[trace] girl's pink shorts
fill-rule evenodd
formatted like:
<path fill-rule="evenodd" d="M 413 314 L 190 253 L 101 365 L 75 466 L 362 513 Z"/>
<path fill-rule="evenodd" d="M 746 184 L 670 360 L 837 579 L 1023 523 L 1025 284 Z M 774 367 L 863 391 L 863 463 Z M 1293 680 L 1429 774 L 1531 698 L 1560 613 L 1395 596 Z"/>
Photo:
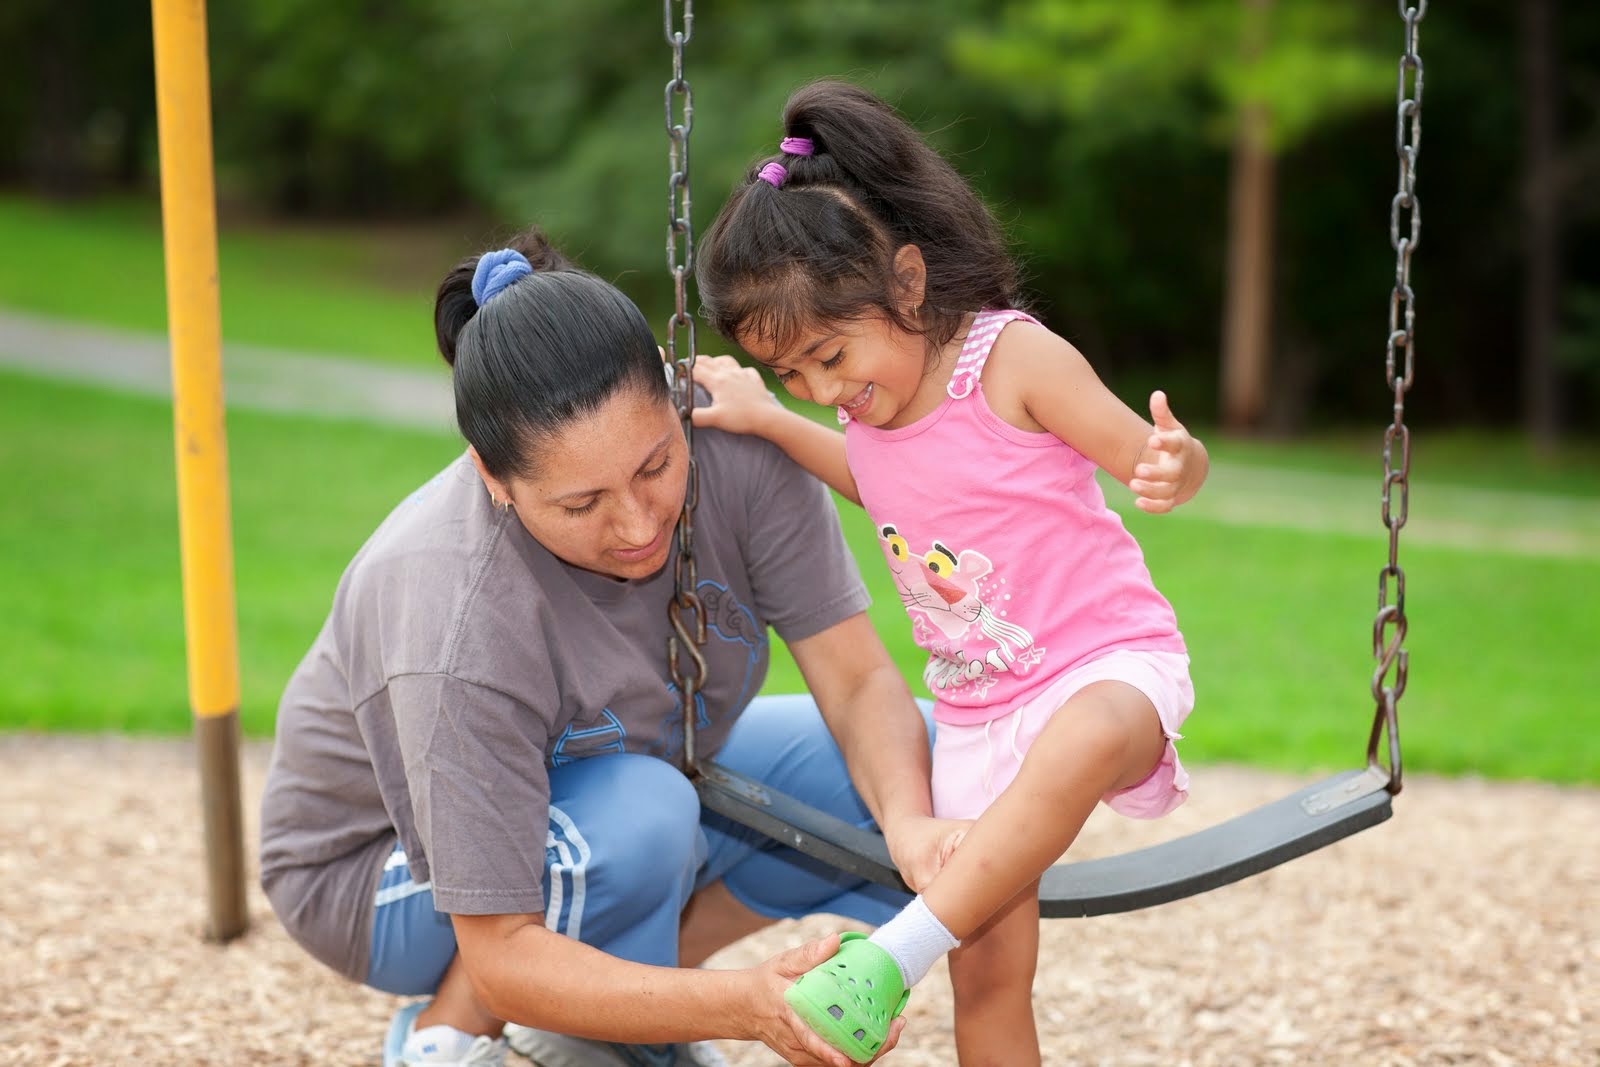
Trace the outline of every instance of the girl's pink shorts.
<path fill-rule="evenodd" d="M 1067 672 L 1036 697 L 1003 717 L 979 724 L 957 726 L 938 721 L 933 752 L 933 808 L 937 818 L 976 819 L 1017 776 L 1026 753 L 1049 721 L 1075 693 L 1093 683 L 1110 680 L 1123 682 L 1141 691 L 1153 703 L 1168 741 L 1161 759 L 1143 780 L 1101 798 L 1115 811 L 1134 818 L 1157 818 L 1170 812 L 1186 799 L 1189 776 L 1179 761 L 1173 741 L 1180 738 L 1179 728 L 1194 706 L 1188 655 L 1169 652 L 1117 650 Z"/>

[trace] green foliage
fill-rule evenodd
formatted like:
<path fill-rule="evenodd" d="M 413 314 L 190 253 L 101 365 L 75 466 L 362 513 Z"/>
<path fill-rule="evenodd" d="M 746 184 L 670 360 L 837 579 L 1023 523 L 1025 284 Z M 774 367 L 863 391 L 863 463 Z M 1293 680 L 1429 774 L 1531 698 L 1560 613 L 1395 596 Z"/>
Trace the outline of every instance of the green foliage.
<path fill-rule="evenodd" d="M 476 40 L 469 181 L 473 192 L 501 218 L 534 221 L 546 227 L 589 267 L 616 280 L 660 320 L 665 317 L 670 291 L 664 249 L 668 214 L 665 86 L 673 72 L 661 20 L 625 0 L 580 0 L 554 5 L 536 31 L 503 13 L 523 6 L 505 1 L 476 7 L 463 39 Z M 701 9 L 685 51 L 686 75 L 695 99 L 689 170 L 695 191 L 695 223 L 702 230 L 753 159 L 776 151 L 783 101 L 796 86 L 823 75 L 851 75 L 889 99 L 904 102 L 915 119 L 941 101 L 940 114 L 954 115 L 973 105 L 943 56 L 944 20 L 974 19 L 984 6 L 976 0 L 945 2 L 941 19 L 929 19 L 921 5 L 836 2 L 778 6 L 741 0 Z M 517 33 L 549 61 L 533 66 L 518 61 Z M 507 26 L 514 37 L 510 48 L 502 47 Z M 935 132 L 934 141 L 959 148 Z"/>
<path fill-rule="evenodd" d="M 226 184 L 255 194 L 281 209 L 317 213 L 432 208 L 450 204 L 463 189 L 456 168 L 439 164 L 462 151 L 460 115 L 471 102 L 457 91 L 463 61 L 454 52 L 449 32 L 470 9 L 440 0 L 405 3 L 322 3 L 317 0 L 274 0 L 270 3 L 219 4 L 210 6 L 217 150 Z"/>
<path fill-rule="evenodd" d="M 1115 0 L 1081 0 L 1067 5 L 1050 0 L 1023 0 L 1005 5 L 995 28 L 963 27 L 951 42 L 960 69 L 975 80 L 995 84 L 1039 114 L 1058 114 L 1081 121 L 1084 135 L 1076 140 L 1085 154 L 1153 136 L 1231 140 L 1246 108 L 1261 106 L 1268 116 L 1270 146 L 1286 152 L 1320 126 L 1346 112 L 1364 108 L 1393 93 L 1392 48 L 1364 9 L 1332 0 L 1272 0 L 1260 7 L 1235 0 L 1152 0 L 1132 4 Z"/>
<path fill-rule="evenodd" d="M 1567 318 L 1571 325 L 1561 338 L 1558 348 L 1558 356 L 1565 366 L 1575 371 L 1593 373 L 1600 370 L 1600 287 L 1594 288 L 1574 288 L 1568 295 Z"/>
<path fill-rule="evenodd" d="M 155 165 L 150 5 L 109 0 L 82 0 L 62 4 L 49 0 L 6 0 L 0 13 L 0 181 L 25 181 L 54 195 L 81 195 L 108 185 L 121 185 L 138 179 Z"/>

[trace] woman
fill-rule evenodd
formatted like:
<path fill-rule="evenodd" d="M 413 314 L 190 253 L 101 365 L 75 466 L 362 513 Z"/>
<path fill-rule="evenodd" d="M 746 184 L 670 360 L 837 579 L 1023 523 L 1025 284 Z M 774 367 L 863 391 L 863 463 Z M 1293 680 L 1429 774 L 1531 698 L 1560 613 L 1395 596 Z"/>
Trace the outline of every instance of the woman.
<path fill-rule="evenodd" d="M 712 1061 L 687 1043 L 713 1038 L 760 1040 L 793 1064 L 848 1065 L 783 1005 L 788 981 L 835 951 L 836 937 L 795 949 L 747 971 L 690 970 L 717 949 L 777 918 L 824 911 L 880 924 L 907 899 L 832 871 L 707 814 L 672 760 L 682 751 L 681 722 L 666 663 L 676 521 L 685 498 L 689 456 L 652 336 L 639 310 L 608 283 L 576 269 L 532 231 L 509 248 L 459 263 L 441 283 L 434 311 L 438 344 L 453 373 L 459 427 L 471 447 L 388 516 L 344 573 L 322 632 L 286 687 L 262 809 L 262 885 L 289 933 L 321 961 L 379 990 L 431 997 L 399 1009 L 385 1045 L 385 1063 L 499 1064 L 509 1042 L 544 1063 L 691 1064 Z M 898 865 L 918 885 L 937 867 L 941 828 L 929 815 L 927 725 L 863 613 L 868 601 L 824 489 L 766 442 L 708 431 L 699 436 L 695 556 L 708 633 L 697 737 L 700 752 L 841 817 L 882 828 Z M 755 698 L 768 666 L 768 625 L 786 640 L 813 696 Z"/>

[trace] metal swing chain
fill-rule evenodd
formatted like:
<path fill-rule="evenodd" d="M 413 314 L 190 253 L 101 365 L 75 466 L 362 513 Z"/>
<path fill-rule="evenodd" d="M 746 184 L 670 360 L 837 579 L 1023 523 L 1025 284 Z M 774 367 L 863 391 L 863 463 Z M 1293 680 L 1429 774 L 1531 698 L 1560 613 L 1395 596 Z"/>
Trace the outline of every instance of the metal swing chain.
<path fill-rule="evenodd" d="M 694 264 L 689 161 L 689 138 L 693 117 L 693 89 L 684 77 L 683 51 L 693 32 L 693 0 L 664 0 L 665 37 L 672 50 L 672 78 L 665 86 L 665 121 L 669 142 L 669 191 L 667 241 L 667 265 L 674 282 L 674 312 L 668 321 L 664 357 L 672 372 L 674 399 L 688 446 L 686 499 L 678 523 L 678 548 L 674 576 L 674 596 L 668 611 L 673 632 L 668 639 L 668 667 L 680 699 L 683 730 L 683 770 L 691 776 L 697 772 L 695 737 L 698 698 L 705 681 L 707 668 L 702 648 L 706 641 L 706 617 L 698 589 L 693 543 L 693 514 L 699 500 L 699 474 L 694 452 L 691 414 L 694 403 L 693 364 L 696 351 L 694 317 L 687 309 L 686 282 Z M 679 328 L 686 329 L 687 355 L 678 357 Z M 682 30 L 676 29 L 675 8 L 682 4 Z M 681 98 L 681 121 L 677 116 Z"/>
<path fill-rule="evenodd" d="M 1420 141 L 1424 67 L 1418 51 L 1418 26 L 1426 15 L 1427 0 L 1420 0 L 1412 7 L 1399 0 L 1398 8 L 1405 25 L 1405 50 L 1398 67 L 1395 147 L 1399 162 L 1398 188 L 1390 207 L 1390 242 L 1396 253 L 1395 282 L 1391 293 L 1386 361 L 1386 382 L 1394 397 L 1393 422 L 1385 429 L 1383 453 L 1384 471 L 1381 516 L 1389 535 L 1388 563 L 1380 570 L 1378 608 L 1373 627 L 1373 648 L 1377 663 L 1371 683 L 1376 708 L 1367 754 L 1369 769 L 1383 771 L 1378 755 L 1380 739 L 1387 735 L 1387 791 L 1396 795 L 1402 788 L 1402 768 L 1398 726 L 1398 705 L 1407 683 L 1408 654 L 1403 646 L 1407 630 L 1405 607 L 1405 574 L 1398 561 L 1399 537 L 1409 514 L 1410 432 L 1404 422 L 1404 402 L 1414 376 L 1415 323 L 1414 294 L 1410 282 L 1411 257 L 1420 243 L 1421 211 L 1415 188 Z M 1408 70 L 1412 84 L 1407 94 Z M 1407 225 L 1402 234 L 1402 215 Z"/>

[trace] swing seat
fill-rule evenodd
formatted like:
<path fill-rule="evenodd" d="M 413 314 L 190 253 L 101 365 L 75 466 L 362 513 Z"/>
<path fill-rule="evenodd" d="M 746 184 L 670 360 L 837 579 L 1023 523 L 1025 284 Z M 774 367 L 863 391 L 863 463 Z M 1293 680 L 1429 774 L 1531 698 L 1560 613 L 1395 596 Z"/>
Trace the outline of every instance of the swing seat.
<path fill-rule="evenodd" d="M 1222 823 L 1166 843 L 1107 858 L 1058 864 L 1044 874 L 1040 889 L 1041 916 L 1048 918 L 1085 917 L 1137 910 L 1178 900 L 1226 885 L 1314 851 L 1387 820 L 1393 812 L 1386 774 L 1371 767 L 1339 774 Z M 885 886 L 909 892 L 893 864 L 882 836 L 845 822 L 714 763 L 704 763 L 695 783 L 703 806 L 831 866 Z"/>

